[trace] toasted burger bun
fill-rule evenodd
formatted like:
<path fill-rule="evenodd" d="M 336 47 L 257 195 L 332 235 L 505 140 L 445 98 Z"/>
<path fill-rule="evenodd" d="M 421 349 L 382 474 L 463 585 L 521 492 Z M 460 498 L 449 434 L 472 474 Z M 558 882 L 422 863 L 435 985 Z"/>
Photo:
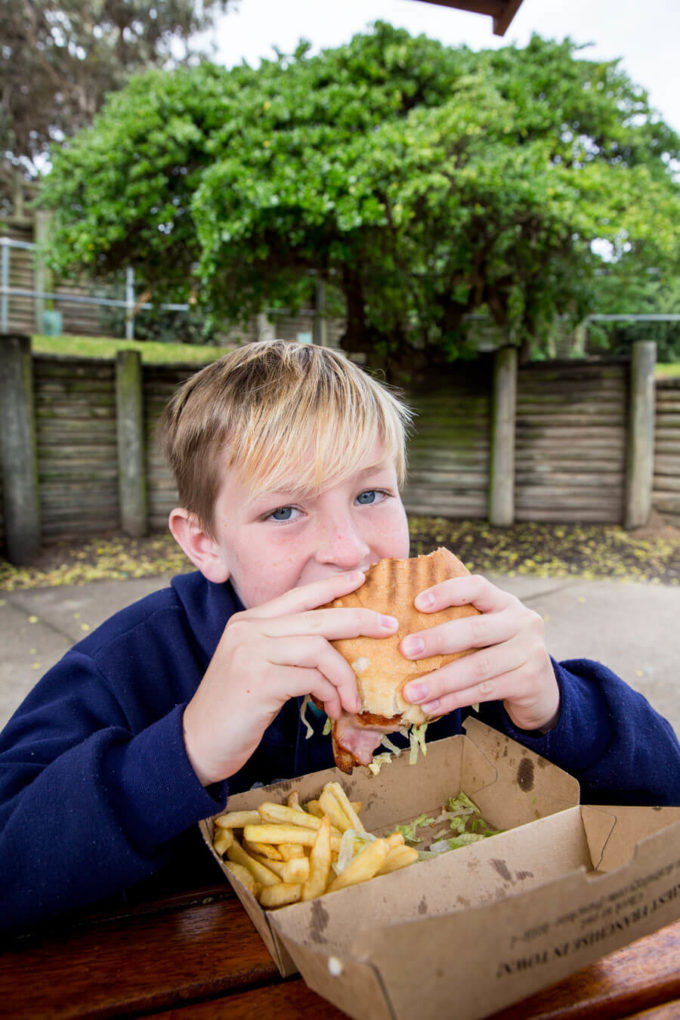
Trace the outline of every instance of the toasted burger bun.
<path fill-rule="evenodd" d="M 363 607 L 396 617 L 400 624 L 397 633 L 390 637 L 378 639 L 365 637 L 337 640 L 332 643 L 354 670 L 362 706 L 357 722 L 366 725 L 419 725 L 431 719 L 420 707 L 406 702 L 401 693 L 406 683 L 436 669 L 468 652 L 432 656 L 414 661 L 405 658 L 399 650 L 399 644 L 406 635 L 433 627 L 446 621 L 478 614 L 478 610 L 472 605 L 455 606 L 435 613 L 421 613 L 414 607 L 414 599 L 422 591 L 444 580 L 468 574 L 466 567 L 446 548 L 441 547 L 433 553 L 408 559 L 384 559 L 368 569 L 364 583 L 359 589 L 330 603 L 331 607 Z"/>

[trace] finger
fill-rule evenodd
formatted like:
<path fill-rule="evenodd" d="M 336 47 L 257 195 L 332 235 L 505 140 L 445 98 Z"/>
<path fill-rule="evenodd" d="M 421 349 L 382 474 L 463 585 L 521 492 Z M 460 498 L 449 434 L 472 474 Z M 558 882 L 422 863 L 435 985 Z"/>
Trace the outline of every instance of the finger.
<path fill-rule="evenodd" d="M 280 596 L 259 606 L 249 608 L 242 614 L 252 618 L 267 618 L 287 614 L 299 613 L 314 609 L 355 590 L 364 582 L 366 576 L 362 571 L 356 570 L 350 572 L 335 574 L 322 580 L 292 589 Z"/>
<path fill-rule="evenodd" d="M 460 691 L 476 690 L 498 677 L 514 671 L 523 665 L 527 659 L 527 648 L 523 641 L 517 639 L 505 642 L 501 645 L 480 649 L 441 668 L 409 682 L 403 689 L 404 698 L 412 703 L 421 705 L 426 712 L 437 711 L 445 696 Z M 474 698 L 468 704 L 480 699 Z M 490 700 L 486 696 L 480 700 Z"/>
<path fill-rule="evenodd" d="M 343 706 L 339 688 L 315 668 L 288 666 L 277 667 L 279 683 L 276 690 L 269 689 L 268 693 L 274 704 L 280 707 L 281 703 L 293 698 L 311 695 L 320 703 L 328 716 L 334 719 L 339 718 L 342 713 Z M 246 702 L 248 696 L 252 698 L 250 711 L 253 719 L 263 707 L 263 701 L 256 687 L 254 686 L 246 692 Z"/>
<path fill-rule="evenodd" d="M 538 729 L 554 720 L 559 708 L 559 689 L 549 659 L 545 663 L 538 660 L 524 663 L 519 667 L 470 687 L 453 692 L 446 693 L 434 701 L 423 705 L 424 711 L 431 715 L 445 714 L 459 708 L 490 701 L 503 702 L 515 725 L 528 730 Z"/>
<path fill-rule="evenodd" d="M 499 675 L 487 680 L 455 691 L 443 691 L 440 696 L 421 704 L 422 709 L 429 715 L 440 715 L 448 713 L 460 708 L 491 701 L 504 701 L 512 696 L 514 701 L 523 696 L 517 693 L 523 689 L 524 680 L 523 675 L 523 666 Z"/>
<path fill-rule="evenodd" d="M 499 588 L 482 575 L 463 575 L 465 576 L 448 579 L 421 592 L 414 600 L 415 607 L 422 612 L 436 612 L 453 606 L 472 605 L 483 613 L 497 611 L 517 600 L 513 596 Z"/>
<path fill-rule="evenodd" d="M 317 674 L 328 687 L 324 687 L 324 693 L 320 700 L 339 704 L 349 713 L 359 712 L 361 705 L 356 684 L 356 676 L 347 661 L 321 636 L 307 636 L 303 638 L 295 636 L 267 640 L 262 650 L 267 660 L 273 668 L 271 679 L 272 688 L 290 697 L 288 670 L 302 668 Z M 300 693 L 317 693 L 308 687 Z"/>
<path fill-rule="evenodd" d="M 268 618 L 264 624 L 265 633 L 270 636 L 305 635 L 321 635 L 328 640 L 333 640 L 362 636 L 382 638 L 394 633 L 398 629 L 399 623 L 395 617 L 384 615 L 369 609 L 357 608 L 340 608 L 336 609 L 320 609 L 288 616 Z"/>
<path fill-rule="evenodd" d="M 500 612 L 476 614 L 443 623 L 425 630 L 416 632 L 405 637 L 400 645 L 400 650 L 405 657 L 416 660 L 434 655 L 458 653 L 501 643 L 509 640 L 518 632 L 521 622 L 513 611 L 509 608 Z"/>

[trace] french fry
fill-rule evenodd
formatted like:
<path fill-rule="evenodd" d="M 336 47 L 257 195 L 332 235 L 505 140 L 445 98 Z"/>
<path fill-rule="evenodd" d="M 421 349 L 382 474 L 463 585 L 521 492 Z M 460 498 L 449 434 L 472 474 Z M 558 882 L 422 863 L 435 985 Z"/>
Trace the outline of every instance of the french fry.
<path fill-rule="evenodd" d="M 243 831 L 246 842 L 270 842 L 275 844 L 286 843 L 297 843 L 303 846 L 312 846 L 316 835 L 316 830 L 288 824 L 265 823 L 261 824 L 247 825 Z M 331 846 L 337 851 L 340 846 L 340 835 L 331 832 Z"/>
<path fill-rule="evenodd" d="M 264 801 L 258 808 L 259 815 L 258 822 L 281 823 L 305 827 L 317 831 L 322 821 L 315 816 L 288 806 Z"/>
<path fill-rule="evenodd" d="M 363 802 L 359 801 L 350 801 L 352 807 L 357 814 L 360 814 L 363 806 Z"/>
<path fill-rule="evenodd" d="M 405 841 L 404 835 L 400 832 L 394 832 L 385 837 L 390 849 L 400 846 L 404 845 Z"/>
<path fill-rule="evenodd" d="M 278 850 L 280 853 L 283 860 L 289 860 L 296 858 L 304 857 L 305 853 L 304 848 L 299 844 L 282 843 L 278 845 Z"/>
<path fill-rule="evenodd" d="M 239 811 L 227 812 L 218 816 L 214 820 L 216 825 L 220 828 L 229 829 L 242 828 L 247 824 L 259 822 L 259 813 L 255 810 Z"/>
<path fill-rule="evenodd" d="M 262 886 L 266 886 L 278 884 L 280 880 L 278 876 L 269 868 L 263 865 L 248 854 L 239 843 L 235 840 L 231 847 L 228 848 L 227 853 L 228 859 L 244 866 L 252 873 L 254 877 Z"/>
<path fill-rule="evenodd" d="M 322 895 L 326 888 L 330 872 L 331 860 L 330 821 L 325 817 L 319 830 L 311 850 L 309 859 L 310 867 L 309 875 L 303 886 L 302 893 L 302 899 L 306 901 Z"/>
<path fill-rule="evenodd" d="M 299 800 L 299 795 L 297 791 L 292 791 L 288 794 L 286 802 L 288 807 L 298 810 L 303 810 Z"/>
<path fill-rule="evenodd" d="M 319 802 L 324 814 L 328 816 L 331 824 L 344 833 L 348 828 L 352 828 L 352 824 L 333 792 L 329 788 L 329 784 L 326 784 L 319 798 Z"/>
<path fill-rule="evenodd" d="M 418 852 L 414 847 L 410 847 L 402 844 L 392 847 L 389 851 L 385 862 L 379 871 L 377 875 L 384 875 L 415 863 L 418 859 Z"/>
<path fill-rule="evenodd" d="M 270 909 L 298 902 L 301 898 L 302 892 L 302 886 L 299 884 L 281 883 L 261 889 L 258 899 L 262 906 Z"/>
<path fill-rule="evenodd" d="M 319 799 L 313 799 L 305 803 L 305 809 L 307 812 L 320 818 L 322 818 L 324 813 L 319 803 Z"/>
<path fill-rule="evenodd" d="M 213 845 L 216 852 L 222 857 L 224 854 L 234 841 L 233 830 L 231 829 L 216 829 L 214 834 Z"/>
<path fill-rule="evenodd" d="M 332 892 L 366 881 L 376 875 L 383 866 L 389 852 L 389 846 L 386 840 L 379 838 L 367 844 L 348 865 L 330 884 L 327 891 Z"/>
<path fill-rule="evenodd" d="M 361 832 L 366 831 L 357 813 L 354 809 L 341 785 L 336 782 L 327 783 L 327 788 L 332 792 L 350 823 L 349 827 Z"/>
<path fill-rule="evenodd" d="M 294 858 L 288 861 L 282 863 L 282 877 L 284 882 L 292 884 L 303 884 L 308 880 L 310 872 L 310 859 L 305 856 L 300 858 Z"/>
<path fill-rule="evenodd" d="M 283 861 L 283 856 L 278 849 L 270 843 L 252 843 L 246 848 L 249 852 L 253 852 L 263 857 L 278 861 Z"/>
<path fill-rule="evenodd" d="M 255 879 L 252 873 L 249 869 L 242 865 L 232 861 L 226 861 L 225 866 L 248 890 L 252 895 L 256 896 L 259 891 L 262 887 Z"/>
<path fill-rule="evenodd" d="M 264 857 L 252 851 L 252 845 L 247 843 L 243 845 L 254 861 L 268 869 L 278 876 L 279 881 L 284 881 L 284 867 L 287 862 L 274 860 Z"/>
<path fill-rule="evenodd" d="M 244 838 L 248 843 L 270 842 L 275 844 L 295 842 L 304 846 L 312 846 L 317 832 L 311 829 L 290 824 L 262 823 L 260 824 L 249 824 L 243 829 Z"/>

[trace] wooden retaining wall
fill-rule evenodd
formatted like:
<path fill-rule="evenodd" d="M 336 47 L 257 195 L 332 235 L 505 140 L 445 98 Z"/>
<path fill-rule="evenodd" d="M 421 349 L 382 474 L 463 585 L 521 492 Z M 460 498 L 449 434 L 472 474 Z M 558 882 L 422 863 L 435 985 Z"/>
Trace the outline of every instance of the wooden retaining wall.
<path fill-rule="evenodd" d="M 115 383 L 115 367 L 112 362 L 36 356 L 33 360 L 38 478 L 42 532 L 44 539 L 90 533 L 117 528 L 119 523 Z"/>
<path fill-rule="evenodd" d="M 448 379 L 427 387 L 417 387 L 404 395 L 415 412 L 414 431 L 409 444 L 408 460 L 409 464 L 408 481 L 404 494 L 404 501 L 409 513 L 425 515 L 437 515 L 458 518 L 484 518 L 488 513 L 489 458 L 492 404 L 490 381 L 492 372 L 490 361 L 486 360 L 479 363 L 467 364 L 451 374 Z"/>
<path fill-rule="evenodd" d="M 656 390 L 654 461 L 652 500 L 654 508 L 674 526 L 680 527 L 680 379 L 662 379 L 657 381 Z"/>
<path fill-rule="evenodd" d="M 579 362 L 537 363 L 515 372 L 514 465 L 493 457 L 499 447 L 493 357 L 453 366 L 448 374 L 404 394 L 416 411 L 415 430 L 409 445 L 409 478 L 404 501 L 410 513 L 495 520 L 490 473 L 499 471 L 513 519 L 628 524 L 632 422 L 630 372 L 628 363 Z M 120 431 L 117 426 L 117 380 L 120 389 L 121 370 L 114 361 L 30 356 L 27 337 L 0 337 L 0 552 L 20 562 L 21 552 L 11 547 L 8 524 L 26 517 L 13 490 L 35 481 L 39 507 L 39 540 L 85 536 L 122 528 L 126 497 L 119 464 Z M 147 507 L 142 529 L 163 530 L 176 497 L 174 483 L 154 441 L 154 430 L 160 411 L 176 387 L 195 369 L 189 365 L 142 366 L 140 377 L 142 472 Z M 680 524 L 680 380 L 657 382 L 653 458 L 650 485 L 651 505 L 673 523 Z M 34 422 L 22 441 L 36 448 L 17 456 L 14 416 L 8 418 L 7 379 L 14 388 L 26 385 L 27 416 Z M 35 467 L 9 486 L 12 465 L 32 463 Z M 24 375 L 9 372 L 20 348 L 24 351 Z"/>
<path fill-rule="evenodd" d="M 520 368 L 518 375 L 515 448 L 515 518 L 521 521 L 573 521 L 622 523 L 624 515 L 625 462 L 628 396 L 628 372 L 625 364 L 578 363 L 569 361 L 557 365 L 539 363 Z"/>

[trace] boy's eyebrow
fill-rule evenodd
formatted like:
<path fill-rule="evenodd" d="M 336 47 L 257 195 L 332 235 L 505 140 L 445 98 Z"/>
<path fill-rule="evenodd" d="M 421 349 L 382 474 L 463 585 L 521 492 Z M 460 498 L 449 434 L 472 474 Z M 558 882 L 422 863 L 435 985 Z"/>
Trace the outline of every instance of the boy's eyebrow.
<path fill-rule="evenodd" d="M 394 466 L 393 459 L 389 457 L 385 457 L 373 464 L 369 465 L 357 473 L 358 477 L 361 477 L 379 472 L 384 470 L 388 470 Z"/>

